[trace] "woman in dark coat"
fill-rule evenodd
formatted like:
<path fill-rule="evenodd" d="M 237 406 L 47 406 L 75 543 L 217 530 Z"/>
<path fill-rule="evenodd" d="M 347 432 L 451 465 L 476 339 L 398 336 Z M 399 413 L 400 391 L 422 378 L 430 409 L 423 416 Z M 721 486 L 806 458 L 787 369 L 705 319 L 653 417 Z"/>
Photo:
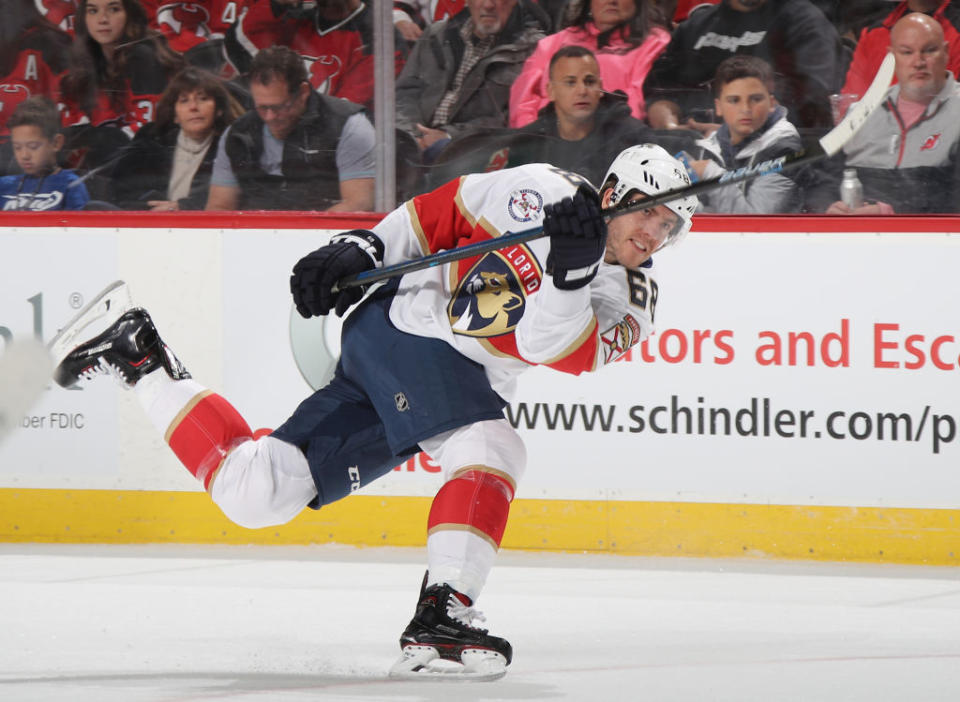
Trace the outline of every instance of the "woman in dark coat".
<path fill-rule="evenodd" d="M 123 209 L 148 209 L 156 211 L 183 210 L 203 210 L 206 203 L 213 163 L 220 135 L 242 113 L 242 109 L 216 76 L 195 68 L 188 68 L 176 74 L 158 102 L 157 120 L 144 126 L 136 135 L 113 172 L 114 203 Z"/>

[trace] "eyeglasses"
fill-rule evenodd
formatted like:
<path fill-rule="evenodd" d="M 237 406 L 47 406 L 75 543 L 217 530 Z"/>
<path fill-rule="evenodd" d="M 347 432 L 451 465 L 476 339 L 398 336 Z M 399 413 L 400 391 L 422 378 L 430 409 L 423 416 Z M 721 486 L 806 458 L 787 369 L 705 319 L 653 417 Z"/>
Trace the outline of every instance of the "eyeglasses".
<path fill-rule="evenodd" d="M 256 112 L 262 117 L 266 117 L 269 112 L 272 112 L 277 115 L 284 113 L 291 109 L 297 99 L 297 96 L 293 96 L 287 101 L 278 105 L 256 105 L 255 108 Z"/>

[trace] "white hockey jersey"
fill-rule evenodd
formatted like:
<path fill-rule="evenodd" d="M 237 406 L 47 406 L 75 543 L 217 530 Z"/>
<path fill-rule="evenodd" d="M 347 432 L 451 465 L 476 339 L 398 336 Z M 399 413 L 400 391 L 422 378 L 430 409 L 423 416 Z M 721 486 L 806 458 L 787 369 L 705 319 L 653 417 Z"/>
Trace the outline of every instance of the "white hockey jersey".
<path fill-rule="evenodd" d="M 390 310 L 391 321 L 403 332 L 445 340 L 467 357 L 484 366 L 492 387 L 509 401 L 516 376 L 535 364 L 574 374 L 593 371 L 615 360 L 651 333 L 658 292 L 652 264 L 633 270 L 604 262 L 590 285 L 575 291 L 558 290 L 545 270 L 550 241 L 545 238 L 404 275 Z M 547 164 L 529 164 L 490 173 L 465 176 L 400 205 L 373 229 L 385 243 L 384 265 L 391 265 L 440 251 L 535 227 L 541 223 L 544 205 L 573 194 L 583 178 Z"/>

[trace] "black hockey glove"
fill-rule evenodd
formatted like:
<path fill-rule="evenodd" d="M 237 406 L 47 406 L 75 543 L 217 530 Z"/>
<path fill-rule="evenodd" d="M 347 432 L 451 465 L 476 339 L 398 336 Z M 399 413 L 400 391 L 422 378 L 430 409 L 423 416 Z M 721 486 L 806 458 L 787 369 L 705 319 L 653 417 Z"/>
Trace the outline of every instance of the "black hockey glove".
<path fill-rule="evenodd" d="M 349 307 L 362 298 L 365 287 L 356 287 L 334 291 L 335 284 L 344 277 L 382 266 L 384 244 L 377 235 L 367 230 L 352 230 L 333 237 L 328 245 L 322 247 L 300 259 L 294 267 L 290 280 L 290 288 L 297 311 L 304 318 L 326 315 L 334 308 L 338 316 L 342 316 Z"/>
<path fill-rule="evenodd" d="M 550 251 L 547 261 L 547 273 L 552 275 L 555 287 L 564 290 L 574 290 L 589 284 L 596 275 L 605 250 L 607 231 L 606 223 L 602 214 L 599 196 L 591 186 L 581 184 L 573 196 L 545 206 L 544 210 L 543 229 L 550 238 Z"/>

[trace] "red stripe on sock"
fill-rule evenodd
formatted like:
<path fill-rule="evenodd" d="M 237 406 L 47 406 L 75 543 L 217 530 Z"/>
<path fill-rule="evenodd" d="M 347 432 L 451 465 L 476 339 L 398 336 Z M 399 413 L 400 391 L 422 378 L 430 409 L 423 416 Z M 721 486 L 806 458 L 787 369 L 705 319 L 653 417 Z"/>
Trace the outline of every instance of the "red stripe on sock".
<path fill-rule="evenodd" d="M 167 432 L 169 445 L 181 462 L 207 489 L 215 471 L 230 450 L 243 441 L 253 438 L 251 429 L 236 409 L 220 396 L 212 393 L 206 395 L 183 415 L 176 426 Z"/>
<path fill-rule="evenodd" d="M 440 525 L 461 525 L 473 528 L 488 536 L 498 547 L 501 543 L 508 518 L 512 489 L 508 481 L 497 475 L 473 469 L 444 484 L 433 500 L 428 520 L 428 531 Z"/>

